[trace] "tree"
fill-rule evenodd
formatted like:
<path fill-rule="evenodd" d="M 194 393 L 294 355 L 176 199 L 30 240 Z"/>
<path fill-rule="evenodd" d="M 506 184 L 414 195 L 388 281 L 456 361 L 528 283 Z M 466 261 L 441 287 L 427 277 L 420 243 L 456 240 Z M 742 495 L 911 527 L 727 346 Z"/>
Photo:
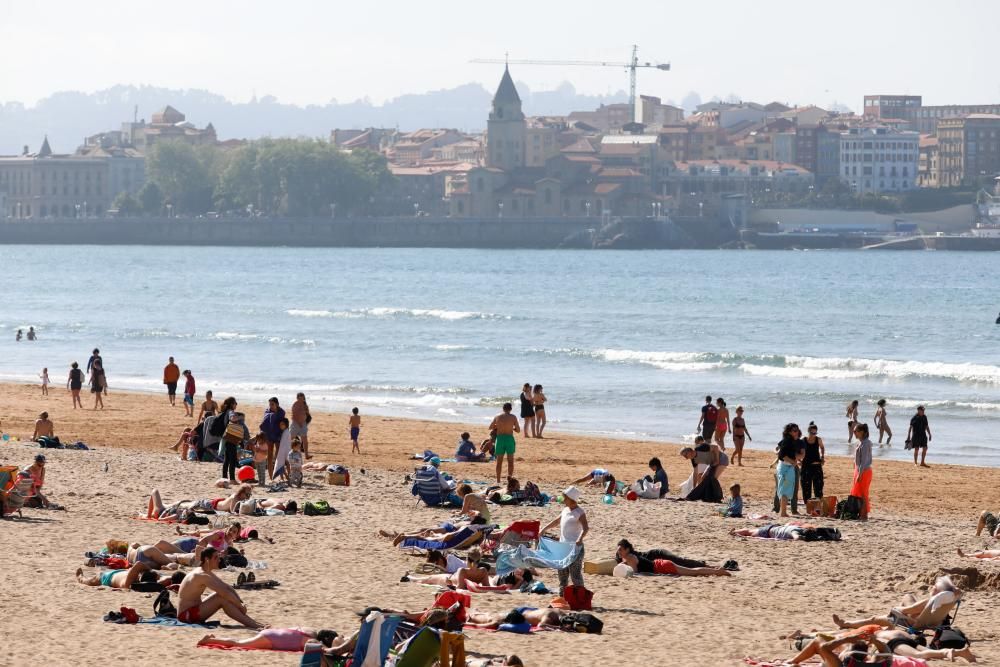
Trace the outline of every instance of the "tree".
<path fill-rule="evenodd" d="M 141 212 L 141 205 L 130 193 L 122 191 L 115 199 L 112 204 L 112 208 L 117 210 L 121 216 L 130 217 L 138 216 Z"/>
<path fill-rule="evenodd" d="M 175 211 L 187 213 L 204 213 L 211 208 L 214 185 L 208 163 L 212 150 L 196 151 L 195 147 L 185 142 L 173 141 L 162 141 L 153 145 L 146 160 L 147 179 L 158 185 L 163 195 L 173 206 Z"/>
<path fill-rule="evenodd" d="M 138 193 L 138 202 L 143 212 L 147 215 L 160 215 L 163 207 L 163 196 L 161 190 L 154 181 L 147 181 Z"/>

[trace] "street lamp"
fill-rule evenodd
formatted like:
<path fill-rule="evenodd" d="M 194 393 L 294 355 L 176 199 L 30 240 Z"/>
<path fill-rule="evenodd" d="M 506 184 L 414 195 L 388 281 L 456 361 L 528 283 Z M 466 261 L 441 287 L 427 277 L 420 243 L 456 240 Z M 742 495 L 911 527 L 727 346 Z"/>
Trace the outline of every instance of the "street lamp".
<path fill-rule="evenodd" d="M 81 205 L 79 204 L 74 205 L 75 211 L 75 217 L 78 218 L 80 217 Z"/>
<path fill-rule="evenodd" d="M 498 216 L 502 221 L 503 213 L 503 206 L 504 206 L 502 201 L 498 201 Z"/>
<path fill-rule="evenodd" d="M 413 206 L 414 210 L 414 216 L 417 217 L 419 216 L 419 203 L 415 202 L 414 202 Z"/>
<path fill-rule="evenodd" d="M 173 205 L 169 203 L 167 205 L 166 203 L 167 213 L 167 217 L 170 218 L 172 217 L 172 211 Z"/>
<path fill-rule="evenodd" d="M 587 201 L 585 202 L 586 216 L 586 217 L 590 217 L 591 206 L 591 202 Z"/>
<path fill-rule="evenodd" d="M 331 215 L 331 219 L 335 219 L 336 205 L 336 203 L 331 203 L 330 206 Z"/>

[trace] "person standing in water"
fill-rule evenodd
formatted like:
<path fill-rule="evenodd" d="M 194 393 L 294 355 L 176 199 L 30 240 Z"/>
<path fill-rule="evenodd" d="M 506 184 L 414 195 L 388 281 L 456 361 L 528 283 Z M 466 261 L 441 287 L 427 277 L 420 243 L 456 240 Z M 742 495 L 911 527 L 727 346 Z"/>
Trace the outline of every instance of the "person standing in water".
<path fill-rule="evenodd" d="M 914 464 L 918 466 L 918 453 L 920 458 L 919 462 L 919 466 L 924 467 L 929 467 L 925 462 L 928 444 L 932 437 L 927 418 L 925 414 L 925 409 L 922 405 L 917 407 L 917 412 L 911 419 L 908 433 L 907 440 L 912 446 L 914 454 Z"/>
<path fill-rule="evenodd" d="M 496 416 L 490 424 L 489 431 L 496 431 L 495 449 L 496 463 L 496 480 L 499 485 L 501 481 L 502 466 L 505 455 L 507 458 L 507 467 L 508 479 L 513 478 L 514 470 L 514 458 L 516 443 L 513 433 L 521 431 L 517 419 L 512 413 L 512 403 L 505 403 L 502 408 L 502 413 Z"/>
<path fill-rule="evenodd" d="M 41 391 L 43 396 L 48 396 L 48 388 L 50 381 L 47 367 L 43 368 L 42 372 L 39 377 L 41 378 Z"/>
<path fill-rule="evenodd" d="M 854 399 L 847 407 L 845 415 L 848 421 L 848 426 L 849 434 L 848 445 L 852 442 L 855 432 L 855 425 L 858 423 L 859 401 Z"/>
<path fill-rule="evenodd" d="M 524 422 L 524 428 L 523 432 L 525 438 L 535 437 L 535 412 L 532 391 L 530 383 L 525 383 L 520 394 L 520 415 Z"/>
<path fill-rule="evenodd" d="M 27 335 L 27 340 L 30 341 L 35 341 L 37 338 L 36 333 L 33 326 L 30 326 Z"/>
<path fill-rule="evenodd" d="M 719 446 L 721 450 L 725 451 L 725 441 L 726 433 L 731 430 L 731 426 L 728 408 L 724 399 L 720 397 L 716 398 L 717 414 L 714 437 L 715 443 Z"/>
<path fill-rule="evenodd" d="M 744 409 L 741 405 L 736 408 L 736 416 L 732 421 L 732 433 L 734 448 L 733 460 L 738 461 L 737 465 L 742 467 L 743 448 L 747 439 L 753 441 L 743 417 Z"/>
<path fill-rule="evenodd" d="M 884 435 L 889 436 L 885 444 L 888 445 L 891 443 L 892 433 L 887 421 L 886 404 L 886 399 L 878 399 L 877 408 L 874 414 L 874 422 L 879 431 L 879 439 L 878 444 L 882 445 Z"/>

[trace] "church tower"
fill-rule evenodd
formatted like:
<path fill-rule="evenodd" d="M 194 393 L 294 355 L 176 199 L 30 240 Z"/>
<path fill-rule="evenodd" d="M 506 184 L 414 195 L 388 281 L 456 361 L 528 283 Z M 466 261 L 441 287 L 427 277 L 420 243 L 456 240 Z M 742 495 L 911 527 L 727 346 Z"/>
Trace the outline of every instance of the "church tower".
<path fill-rule="evenodd" d="M 487 166 L 508 170 L 516 169 L 525 165 L 524 145 L 526 124 L 519 95 L 509 73 L 509 69 L 505 67 L 504 73 L 492 102 L 492 109 L 488 119 L 487 136 Z"/>

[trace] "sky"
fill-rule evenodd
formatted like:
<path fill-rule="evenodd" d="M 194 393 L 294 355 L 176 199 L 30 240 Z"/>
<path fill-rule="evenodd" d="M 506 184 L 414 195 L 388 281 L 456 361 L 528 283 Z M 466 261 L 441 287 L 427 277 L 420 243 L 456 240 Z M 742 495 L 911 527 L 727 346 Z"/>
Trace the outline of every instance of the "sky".
<path fill-rule="evenodd" d="M 922 94 L 925 104 L 997 102 L 1000 98 L 1000 85 L 995 64 L 996 29 L 1000 22 L 1000 1 L 842 0 L 832 3 L 780 0 L 770 2 L 639 0 L 620 5 L 592 0 L 570 2 L 389 0 L 347 3 L 340 0 L 177 0 L 139 3 L 114 0 L 0 0 L 0 102 L 18 101 L 31 105 L 54 92 L 69 90 L 91 92 L 120 84 L 206 89 L 238 102 L 273 94 L 281 102 L 305 105 L 367 98 L 377 104 L 389 98 L 479 81 L 492 90 L 500 78 L 500 66 L 468 63 L 478 58 L 597 60 L 627 61 L 632 44 L 638 44 L 640 60 L 671 62 L 672 71 L 644 70 L 639 74 L 639 92 L 679 101 L 691 90 L 705 99 L 734 95 L 745 100 L 827 105 L 835 101 L 860 111 L 863 94 Z M 511 66 L 514 78 L 536 90 L 553 89 L 566 80 L 585 93 L 611 93 L 628 88 L 627 73 L 612 67 Z"/>

